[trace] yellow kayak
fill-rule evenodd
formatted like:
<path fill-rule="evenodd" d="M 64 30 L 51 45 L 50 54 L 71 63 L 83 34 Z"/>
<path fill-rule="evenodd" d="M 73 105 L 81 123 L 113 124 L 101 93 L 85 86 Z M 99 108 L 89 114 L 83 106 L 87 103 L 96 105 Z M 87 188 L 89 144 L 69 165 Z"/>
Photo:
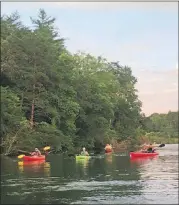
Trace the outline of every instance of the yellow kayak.
<path fill-rule="evenodd" d="M 78 160 L 83 159 L 90 159 L 90 156 L 86 156 L 78 155 L 77 157 L 76 155 L 76 160 L 77 160 L 80 159 Z"/>

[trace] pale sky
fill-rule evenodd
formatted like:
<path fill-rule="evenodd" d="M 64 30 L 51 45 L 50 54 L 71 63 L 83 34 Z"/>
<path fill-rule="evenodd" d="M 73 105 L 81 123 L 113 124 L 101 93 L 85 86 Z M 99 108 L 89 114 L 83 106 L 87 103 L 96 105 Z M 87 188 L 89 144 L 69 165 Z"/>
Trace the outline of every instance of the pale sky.
<path fill-rule="evenodd" d="M 134 75 L 138 80 L 137 86 L 139 98 L 143 104 L 142 109 L 145 114 L 148 115 L 154 112 L 164 113 L 170 110 L 174 111 L 178 110 L 178 7 L 177 2 L 106 2 L 80 2 L 76 3 L 68 2 L 17 2 L 3 2 L 1 5 L 1 14 L 9 14 L 17 10 L 21 16 L 22 21 L 27 25 L 31 25 L 29 16 L 34 17 L 37 15 L 39 9 L 43 7 L 49 16 L 56 17 L 56 25 L 59 29 L 61 36 L 67 39 L 66 44 L 68 49 L 73 53 L 79 50 L 90 53 L 96 56 L 101 55 L 111 61 L 118 61 L 123 65 L 127 65 L 131 67 Z"/>

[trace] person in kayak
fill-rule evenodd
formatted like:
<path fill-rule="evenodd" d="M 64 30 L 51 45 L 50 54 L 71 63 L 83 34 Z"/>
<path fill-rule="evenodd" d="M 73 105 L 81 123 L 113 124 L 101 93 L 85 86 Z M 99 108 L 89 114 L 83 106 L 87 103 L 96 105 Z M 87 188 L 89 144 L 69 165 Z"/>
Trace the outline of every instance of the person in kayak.
<path fill-rule="evenodd" d="M 85 147 L 83 147 L 81 154 L 83 156 L 89 156 L 89 153 L 87 152 Z"/>
<path fill-rule="evenodd" d="M 155 152 L 155 148 L 154 150 L 155 146 L 155 144 L 154 146 L 151 142 L 149 145 L 145 144 L 143 145 L 143 149 L 141 150 L 142 152 L 153 153 Z"/>
<path fill-rule="evenodd" d="M 35 151 L 30 154 L 33 156 L 41 156 L 41 153 L 39 149 L 37 148 L 35 148 Z"/>
<path fill-rule="evenodd" d="M 148 146 L 147 151 L 147 153 L 153 153 L 155 151 L 154 147 L 152 143 L 151 142 Z"/>
<path fill-rule="evenodd" d="M 112 145 L 107 144 L 104 149 L 105 149 L 106 152 L 112 152 Z"/>
<path fill-rule="evenodd" d="M 145 143 L 140 146 L 141 148 L 142 149 L 138 152 L 145 152 L 147 148 L 147 143 Z"/>

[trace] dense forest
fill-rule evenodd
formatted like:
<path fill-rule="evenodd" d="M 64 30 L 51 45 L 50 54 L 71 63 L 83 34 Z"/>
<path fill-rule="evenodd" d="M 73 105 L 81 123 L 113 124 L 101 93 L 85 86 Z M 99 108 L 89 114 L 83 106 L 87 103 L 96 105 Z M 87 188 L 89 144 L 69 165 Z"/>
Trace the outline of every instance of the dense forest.
<path fill-rule="evenodd" d="M 83 146 L 92 149 L 96 147 L 103 147 L 105 143 L 118 142 L 126 140 L 130 138 L 134 143 L 141 136 L 147 133 L 159 133 L 163 136 L 174 138 L 178 136 L 178 112 L 170 112 L 166 115 L 156 114 L 146 117 L 141 111 L 142 104 L 138 98 L 137 91 L 135 87 L 137 80 L 133 75 L 130 67 L 121 65 L 117 62 L 110 62 L 101 57 L 96 57 L 86 53 L 81 53 L 71 54 L 67 49 L 65 45 L 65 39 L 59 33 L 55 26 L 55 18 L 49 17 L 43 9 L 41 9 L 36 19 L 31 18 L 32 27 L 25 26 L 21 21 L 19 14 L 15 12 L 9 16 L 2 16 L 1 19 L 1 151 L 7 154 L 15 152 L 20 149 L 23 150 L 31 150 L 35 147 L 41 147 L 49 145 L 60 151 L 71 151 Z"/>

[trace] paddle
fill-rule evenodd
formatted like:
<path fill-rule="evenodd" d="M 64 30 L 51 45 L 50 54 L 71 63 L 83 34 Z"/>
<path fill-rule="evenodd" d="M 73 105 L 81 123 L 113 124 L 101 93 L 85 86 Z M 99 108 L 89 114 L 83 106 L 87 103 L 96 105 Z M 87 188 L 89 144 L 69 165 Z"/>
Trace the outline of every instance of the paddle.
<path fill-rule="evenodd" d="M 21 154 L 23 155 L 19 155 L 18 158 L 19 159 L 23 158 L 25 155 Z"/>
<path fill-rule="evenodd" d="M 165 147 L 165 144 L 161 144 L 157 147 Z"/>
<path fill-rule="evenodd" d="M 47 146 L 42 149 L 45 151 L 47 151 L 51 149 L 51 147 L 49 146 Z"/>
<path fill-rule="evenodd" d="M 160 144 L 159 146 L 155 146 L 154 151 L 158 149 L 155 148 L 160 148 L 165 147 L 165 144 Z"/>
<path fill-rule="evenodd" d="M 158 146 L 156 146 L 156 148 L 159 147 L 160 148 L 165 147 L 165 144 L 161 144 Z M 135 151 L 131 151 L 129 152 L 133 152 Z"/>
<path fill-rule="evenodd" d="M 42 149 L 45 151 L 47 151 L 51 149 L 51 147 L 49 146 L 47 146 Z M 20 159 L 24 157 L 26 155 L 22 154 L 18 156 L 18 159 Z M 31 155 L 31 153 L 29 152 L 25 152 L 27 153 Z"/>

